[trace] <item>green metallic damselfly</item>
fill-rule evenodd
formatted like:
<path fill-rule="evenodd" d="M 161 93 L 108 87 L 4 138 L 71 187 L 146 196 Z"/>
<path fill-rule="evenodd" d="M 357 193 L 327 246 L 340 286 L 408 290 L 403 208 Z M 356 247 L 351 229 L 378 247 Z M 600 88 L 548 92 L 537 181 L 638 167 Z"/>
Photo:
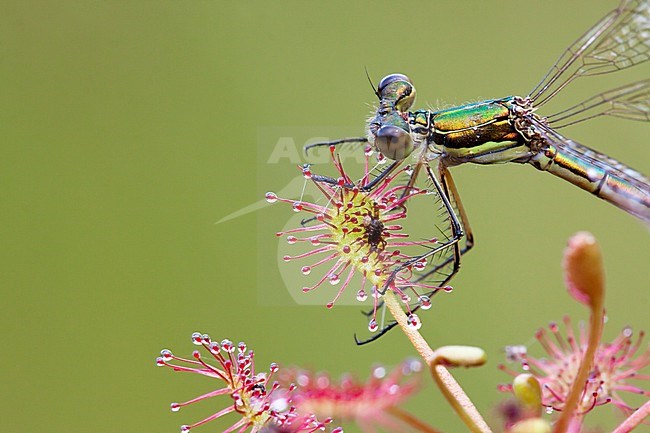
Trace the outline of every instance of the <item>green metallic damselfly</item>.
<path fill-rule="evenodd" d="M 492 164 L 511 162 L 527 164 L 560 177 L 633 215 L 646 223 L 650 223 L 650 180 L 635 170 L 606 155 L 591 149 L 561 135 L 556 129 L 604 115 L 650 122 L 650 78 L 602 93 L 560 112 L 547 116 L 539 116 L 536 111 L 577 78 L 612 73 L 650 60 L 650 0 L 623 0 L 617 8 L 610 12 L 566 49 L 540 83 L 526 97 L 514 96 L 489 100 L 438 111 L 425 110 L 409 111 L 415 100 L 415 89 L 410 79 L 403 74 L 392 74 L 382 79 L 375 90 L 379 103 L 374 117 L 368 122 L 368 138 L 353 138 L 309 145 L 306 149 L 325 145 L 334 146 L 345 143 L 367 143 L 392 162 L 375 180 L 362 187 L 369 189 L 407 160 L 414 170 L 408 182 L 412 185 L 422 173 L 436 188 L 446 212 L 451 235 L 440 246 L 406 263 L 394 273 L 424 258 L 441 257 L 418 280 L 429 278 L 446 267 L 451 268 L 437 281 L 441 286 L 447 283 L 459 269 L 460 257 L 474 246 L 473 233 L 448 168 L 465 163 Z M 335 182 L 329 178 L 319 175 L 315 180 L 323 182 Z M 374 340 L 391 328 L 391 323 L 369 341 Z"/>

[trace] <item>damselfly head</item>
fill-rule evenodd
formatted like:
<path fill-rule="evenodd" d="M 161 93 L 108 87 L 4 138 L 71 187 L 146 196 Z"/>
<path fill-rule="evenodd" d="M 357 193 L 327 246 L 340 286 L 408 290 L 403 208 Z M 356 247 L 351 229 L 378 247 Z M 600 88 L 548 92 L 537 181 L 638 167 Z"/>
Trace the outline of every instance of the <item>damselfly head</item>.
<path fill-rule="evenodd" d="M 403 160 L 413 152 L 414 146 L 413 140 L 410 133 L 410 125 L 398 112 L 394 111 L 386 115 L 379 117 L 376 122 L 370 125 L 370 131 L 374 141 L 375 148 L 384 156 L 392 160 Z"/>
<path fill-rule="evenodd" d="M 416 95 L 415 89 L 410 79 L 406 76 L 402 74 L 390 74 L 382 79 L 379 83 L 377 89 L 377 95 L 380 99 L 380 101 L 392 101 L 396 109 L 401 112 L 407 111 L 414 103 Z"/>
<path fill-rule="evenodd" d="M 369 122 L 368 128 L 369 134 L 369 141 L 374 144 L 375 149 L 388 159 L 399 161 L 404 159 L 412 153 L 414 145 L 410 132 L 410 126 L 406 119 L 406 111 L 414 104 L 416 92 L 409 78 L 402 74 L 390 74 L 379 82 L 376 93 L 380 100 L 376 114 Z"/>

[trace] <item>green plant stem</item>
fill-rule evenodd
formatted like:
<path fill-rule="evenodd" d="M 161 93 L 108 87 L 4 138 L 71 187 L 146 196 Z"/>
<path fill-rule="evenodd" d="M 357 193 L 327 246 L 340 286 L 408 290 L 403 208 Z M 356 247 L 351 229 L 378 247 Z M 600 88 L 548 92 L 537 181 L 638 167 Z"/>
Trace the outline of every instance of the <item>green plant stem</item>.
<path fill-rule="evenodd" d="M 406 316 L 393 292 L 388 290 L 383 298 L 385 304 L 398 324 L 414 346 L 418 352 L 428 364 L 432 373 L 434 380 L 449 403 L 461 419 L 469 428 L 474 433 L 492 433 L 490 429 L 474 405 L 458 383 L 449 372 L 445 366 L 437 363 L 437 358 L 434 352 L 426 341 L 419 332 L 408 325 Z"/>
<path fill-rule="evenodd" d="M 492 433 L 488 425 L 487 425 L 478 411 L 464 391 L 450 373 L 446 367 L 440 364 L 434 364 L 430 366 L 433 378 L 446 399 L 461 419 L 469 428 L 474 433 Z"/>
<path fill-rule="evenodd" d="M 586 381 L 593 367 L 594 358 L 600 342 L 604 323 L 604 318 L 603 297 L 599 296 L 595 304 L 592 308 L 592 312 L 590 316 L 589 336 L 588 345 L 570 392 L 560 417 L 554 427 L 554 433 L 565 433 L 571 424 L 571 421 L 576 415 L 579 400 L 583 392 Z"/>
<path fill-rule="evenodd" d="M 383 297 L 385 304 L 394 318 L 398 323 L 402 330 L 406 335 L 422 358 L 428 363 L 434 356 L 434 352 L 426 341 L 419 332 L 408 325 L 407 321 L 407 317 L 403 311 L 399 302 L 392 291 L 388 290 Z"/>

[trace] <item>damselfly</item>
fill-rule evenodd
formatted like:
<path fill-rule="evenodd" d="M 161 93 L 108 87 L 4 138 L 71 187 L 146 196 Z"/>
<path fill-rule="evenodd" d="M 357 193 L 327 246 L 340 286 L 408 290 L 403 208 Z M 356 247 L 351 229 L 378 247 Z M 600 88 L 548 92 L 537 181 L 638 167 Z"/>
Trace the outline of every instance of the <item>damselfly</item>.
<path fill-rule="evenodd" d="M 488 164 L 511 162 L 526 163 L 564 179 L 646 222 L 650 223 L 650 181 L 638 172 L 612 158 L 569 139 L 557 132 L 559 128 L 604 115 L 642 121 L 650 121 L 650 78 L 602 93 L 560 112 L 547 116 L 538 115 L 537 110 L 553 98 L 570 83 L 580 77 L 607 74 L 634 66 L 650 59 L 650 0 L 623 0 L 618 8 L 608 13 L 565 51 L 538 85 L 526 97 L 514 96 L 490 100 L 438 111 L 424 110 L 408 111 L 414 102 L 416 93 L 412 81 L 403 74 L 392 74 L 382 79 L 375 90 L 379 103 L 376 113 L 369 122 L 367 138 L 352 138 L 307 146 L 335 145 L 352 142 L 368 143 L 392 162 L 376 179 L 385 177 L 408 159 L 413 171 L 408 182 L 412 185 L 419 176 L 425 175 L 439 193 L 447 214 L 451 235 L 444 244 L 406 263 L 402 267 L 446 251 L 442 260 L 432 261 L 432 265 L 419 279 L 425 279 L 450 265 L 451 270 L 439 281 L 441 285 L 450 280 L 458 270 L 461 256 L 473 247 L 474 240 L 471 228 L 448 168 L 463 163 Z M 322 182 L 332 182 L 327 177 L 320 177 Z M 376 182 L 370 182 L 365 188 L 372 188 Z"/>

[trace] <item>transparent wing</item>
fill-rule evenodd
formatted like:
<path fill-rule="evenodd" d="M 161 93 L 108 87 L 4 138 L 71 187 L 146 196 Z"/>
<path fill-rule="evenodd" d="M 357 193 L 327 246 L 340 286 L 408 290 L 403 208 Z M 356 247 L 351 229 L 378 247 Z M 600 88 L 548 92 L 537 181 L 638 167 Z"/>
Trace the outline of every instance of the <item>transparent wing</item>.
<path fill-rule="evenodd" d="M 577 77 L 604 74 L 617 71 L 642 63 L 650 59 L 650 0 L 623 0 L 619 7 L 609 13 L 571 45 L 560 57 L 542 80 L 532 91 L 529 96 L 536 106 L 541 106 Z"/>
<path fill-rule="evenodd" d="M 555 129 L 560 128 L 584 121 L 592 118 L 605 115 L 639 121 L 650 121 L 650 78 L 626 85 L 594 96 L 563 111 L 547 116 L 547 120 Z"/>

